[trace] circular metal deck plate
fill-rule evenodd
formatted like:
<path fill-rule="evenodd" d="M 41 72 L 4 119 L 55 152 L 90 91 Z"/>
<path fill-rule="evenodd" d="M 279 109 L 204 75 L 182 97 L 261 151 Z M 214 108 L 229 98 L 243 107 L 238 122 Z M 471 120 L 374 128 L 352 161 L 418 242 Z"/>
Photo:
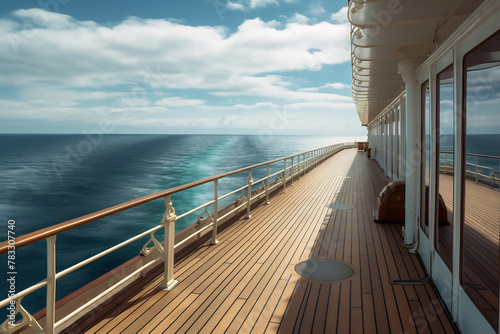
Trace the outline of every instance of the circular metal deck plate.
<path fill-rule="evenodd" d="M 335 281 L 342 280 L 346 279 L 350 277 L 354 274 L 354 270 L 348 265 L 338 261 L 323 259 L 311 259 L 298 263 L 295 267 L 295 271 L 300 275 L 306 278 L 321 281 Z"/>
<path fill-rule="evenodd" d="M 348 204 L 337 203 L 333 203 L 329 205 L 329 208 L 339 210 L 346 210 L 353 209 L 355 206 Z"/>

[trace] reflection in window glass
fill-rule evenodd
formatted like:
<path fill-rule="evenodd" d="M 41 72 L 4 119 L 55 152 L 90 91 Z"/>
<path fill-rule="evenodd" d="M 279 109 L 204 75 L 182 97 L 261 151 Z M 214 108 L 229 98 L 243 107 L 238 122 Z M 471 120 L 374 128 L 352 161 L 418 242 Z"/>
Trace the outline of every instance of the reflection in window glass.
<path fill-rule="evenodd" d="M 422 140 L 421 145 L 422 152 L 421 157 L 422 155 L 421 187 L 422 191 L 421 204 L 421 217 L 420 215 L 421 227 L 428 236 L 428 219 L 429 215 L 428 210 L 429 197 L 428 193 L 430 174 L 430 110 L 429 87 L 429 83 L 427 80 L 421 87 L 421 96 L 422 100 L 421 104 L 422 118 L 421 125 L 422 123 L 422 131 L 421 136 Z"/>
<path fill-rule="evenodd" d="M 465 116 L 464 138 L 465 152 L 462 166 L 465 172 L 462 176 L 464 203 L 464 209 L 462 231 L 463 238 L 462 259 L 462 283 L 465 291 L 496 330 L 498 326 L 499 256 L 500 196 L 499 186 L 500 148 L 500 134 L 499 113 L 500 91 L 500 35 L 498 31 L 494 36 L 466 55 L 464 59 L 464 71 L 466 100 L 464 112 Z"/>
<path fill-rule="evenodd" d="M 450 270 L 452 270 L 452 260 L 453 230 L 452 226 L 453 218 L 453 201 L 454 151 L 454 123 L 453 100 L 454 96 L 453 85 L 453 65 L 440 73 L 437 78 L 438 89 L 437 108 L 437 148 L 436 152 L 439 152 L 437 179 L 438 192 L 441 196 L 443 200 L 445 208 L 438 204 L 436 207 L 436 216 L 440 224 L 436 224 L 436 248 L 441 257 Z M 439 212 L 444 209 L 445 212 Z"/>

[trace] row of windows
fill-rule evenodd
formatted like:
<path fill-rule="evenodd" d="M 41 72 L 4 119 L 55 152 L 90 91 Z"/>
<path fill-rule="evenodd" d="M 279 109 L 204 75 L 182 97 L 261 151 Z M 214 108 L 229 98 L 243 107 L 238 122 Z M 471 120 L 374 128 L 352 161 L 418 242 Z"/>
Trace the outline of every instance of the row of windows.
<path fill-rule="evenodd" d="M 448 267 L 452 270 L 453 242 L 461 242 L 461 267 L 460 274 L 462 287 L 494 328 L 498 328 L 499 282 L 500 188 L 500 32 L 496 34 L 470 52 L 464 57 L 462 127 L 457 130 L 454 108 L 454 69 L 453 64 L 438 74 L 436 80 L 436 114 L 431 114 L 428 80 L 421 87 L 421 147 L 422 151 L 421 178 L 421 226 L 425 233 L 429 235 L 429 200 L 431 169 L 436 171 L 435 222 L 435 248 Z M 454 208 L 454 177 L 462 183 L 461 208 Z M 456 156 L 454 144 L 457 133 L 461 134 L 463 156 Z M 462 240 L 453 240 L 453 224 L 460 224 Z M 460 210 L 461 221 L 453 221 L 454 210 Z M 462 172 L 458 175 L 455 169 L 455 159 L 460 163 Z M 436 165 L 431 167 L 431 157 L 435 155 Z"/>

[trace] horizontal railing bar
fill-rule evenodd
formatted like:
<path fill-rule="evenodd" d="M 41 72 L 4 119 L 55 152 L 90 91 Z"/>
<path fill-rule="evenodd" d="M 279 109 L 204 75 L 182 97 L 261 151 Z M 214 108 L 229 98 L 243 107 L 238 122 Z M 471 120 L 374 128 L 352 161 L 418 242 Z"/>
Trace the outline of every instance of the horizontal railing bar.
<path fill-rule="evenodd" d="M 264 194 L 265 194 L 266 190 L 265 192 L 265 188 L 263 191 L 259 193 L 254 195 L 254 196 L 251 197 L 251 201 L 252 200 L 259 197 L 260 196 Z"/>
<path fill-rule="evenodd" d="M 466 153 L 466 155 L 479 157 L 488 158 L 496 159 L 500 159 L 500 157 L 496 156 L 485 155 L 479 154 L 470 153 Z M 439 153 L 448 154 L 455 154 L 454 152 L 442 151 Z"/>
<path fill-rule="evenodd" d="M 13 296 L 5 299 L 0 302 L 0 308 L 4 308 L 6 306 L 12 301 L 16 300 L 25 296 L 47 285 L 48 283 L 46 279 L 43 280 L 22 291 L 18 293 L 17 293 Z"/>
<path fill-rule="evenodd" d="M 208 228 L 213 226 L 213 222 L 212 222 L 198 231 L 195 232 L 181 241 L 175 245 L 174 246 L 174 250 L 177 246 L 178 247 L 184 243 L 191 238 L 202 232 Z"/>
<path fill-rule="evenodd" d="M 267 176 L 265 177 L 253 182 L 253 186 L 254 185 L 258 183 L 262 182 L 268 178 Z"/>
<path fill-rule="evenodd" d="M 276 183 L 278 184 L 270 185 L 269 188 L 269 192 L 273 191 L 271 190 L 277 187 L 282 187 L 282 184 L 280 183 Z"/>
<path fill-rule="evenodd" d="M 220 200 L 229 196 L 237 192 L 247 188 L 248 186 L 249 185 L 244 185 L 246 186 L 243 186 L 235 190 L 220 197 L 218 197 L 218 200 Z"/>
<path fill-rule="evenodd" d="M 489 169 L 495 171 L 495 169 L 491 167 L 479 165 L 474 164 L 476 163 L 466 162 L 466 164 L 472 166 L 483 169 Z"/>
<path fill-rule="evenodd" d="M 16 248 L 20 248 L 32 243 L 42 240 L 60 233 L 86 224 L 145 203 L 171 195 L 181 191 L 185 190 L 226 177 L 256 168 L 308 153 L 316 151 L 319 149 L 315 149 L 305 152 L 260 163 L 213 176 L 168 189 L 120 204 L 61 223 L 36 231 L 27 234 L 16 238 Z M 0 254 L 8 252 L 8 241 L 0 243 Z M 327 154 L 339 146 L 335 145 L 319 148 L 331 150 Z M 352 145 L 346 143 L 341 146 L 351 146 Z"/>
<path fill-rule="evenodd" d="M 217 218 L 220 220 L 218 221 L 221 221 L 228 216 L 233 213 L 245 206 L 247 205 L 247 201 L 246 201 L 240 205 L 232 210 L 225 214 L 221 217 Z"/>
<path fill-rule="evenodd" d="M 135 241 L 144 237 L 153 232 L 155 232 L 163 227 L 163 225 L 159 225 L 144 232 L 136 236 L 125 241 L 95 255 L 60 272 L 56 274 L 56 280 L 82 267 L 87 264 L 92 262 L 114 251 Z"/>
<path fill-rule="evenodd" d="M 215 200 L 213 200 L 211 201 L 206 203 L 198 207 L 180 215 L 176 217 L 176 220 L 178 220 L 190 214 L 203 208 L 205 208 L 214 203 L 215 203 Z"/>
<path fill-rule="evenodd" d="M 281 170 L 277 172 L 273 174 L 272 174 L 269 176 L 270 178 L 279 174 L 283 173 L 283 170 Z"/>
<path fill-rule="evenodd" d="M 55 328 L 73 317 L 90 305 L 92 305 L 111 291 L 117 288 L 118 286 L 123 284 L 127 280 L 131 278 L 147 268 L 153 264 L 155 264 L 158 258 L 149 262 L 143 266 L 139 268 L 118 282 L 95 297 L 66 316 L 55 323 Z"/>

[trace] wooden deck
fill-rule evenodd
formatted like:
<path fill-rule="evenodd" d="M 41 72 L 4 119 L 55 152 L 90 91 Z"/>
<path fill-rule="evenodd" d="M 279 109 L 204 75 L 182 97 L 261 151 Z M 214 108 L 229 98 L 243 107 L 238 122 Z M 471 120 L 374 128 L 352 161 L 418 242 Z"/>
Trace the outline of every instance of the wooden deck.
<path fill-rule="evenodd" d="M 270 205 L 263 205 L 253 211 L 251 220 L 241 220 L 219 235 L 219 244 L 215 246 L 203 246 L 176 263 L 175 268 L 179 283 L 170 293 L 157 289 L 162 279 L 161 270 L 140 280 L 107 303 L 73 324 L 65 332 L 134 333 L 160 332 L 175 333 L 237 333 L 453 333 L 453 328 L 430 285 L 390 285 L 390 279 L 421 279 L 425 274 L 417 256 L 408 252 L 401 244 L 400 225 L 377 224 L 372 221 L 372 210 L 377 206 L 377 195 L 387 181 L 376 163 L 354 149 L 348 149 L 337 154 L 288 187 L 286 193 L 273 196 Z M 336 282 L 321 282 L 301 278 L 294 270 L 294 264 L 310 258 L 325 258 L 338 260 L 351 265 L 356 273 L 349 279 Z M 352 204 L 355 209 L 335 210 L 328 207 L 332 203 Z"/>

